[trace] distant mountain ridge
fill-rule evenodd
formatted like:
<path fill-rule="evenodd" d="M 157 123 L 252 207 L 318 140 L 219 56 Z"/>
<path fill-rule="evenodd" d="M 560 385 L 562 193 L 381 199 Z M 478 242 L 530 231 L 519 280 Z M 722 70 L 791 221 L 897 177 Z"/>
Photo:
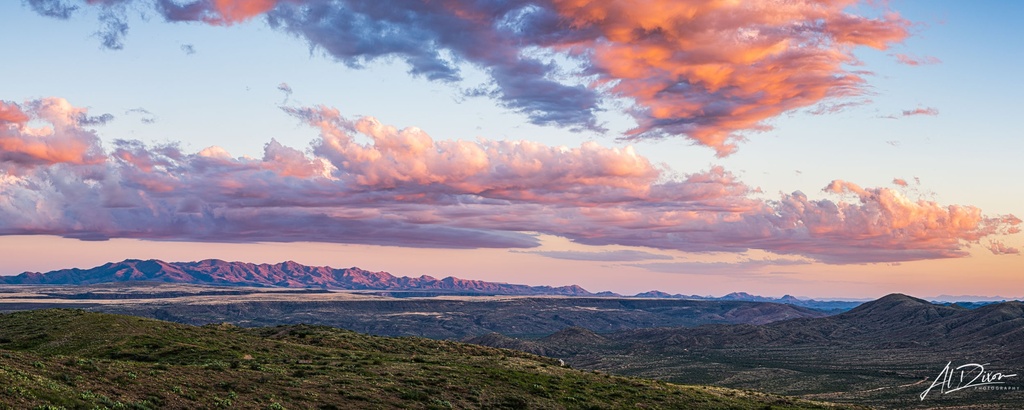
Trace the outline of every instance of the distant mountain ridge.
<path fill-rule="evenodd" d="M 440 279 L 425 275 L 418 277 L 397 277 L 385 271 L 373 272 L 355 267 L 338 269 L 327 266 L 309 266 L 290 261 L 276 264 L 257 264 L 210 259 L 194 262 L 166 262 L 158 260 L 143 260 L 129 259 L 121 262 L 113 262 L 89 269 L 63 269 L 44 273 L 26 272 L 16 276 L 0 277 L 0 284 L 87 285 L 112 282 L 141 281 L 214 285 L 309 288 L 313 287 L 343 290 L 433 291 L 474 292 L 483 294 L 591 296 L 590 292 L 576 285 L 556 287 L 499 283 L 448 277 Z"/>
<path fill-rule="evenodd" d="M 685 348 L 730 348 L 754 346 L 769 347 L 809 346 L 854 346 L 873 349 L 927 347 L 954 347 L 977 350 L 977 346 L 1012 346 L 1024 337 L 1024 303 L 1016 301 L 998 303 L 971 309 L 933 304 L 925 300 L 901 294 L 891 294 L 877 300 L 865 303 L 847 312 L 831 316 L 777 321 L 761 324 L 725 324 L 686 328 L 682 327 L 636 329 L 606 334 L 602 336 L 626 344 L 635 344 L 641 350 L 654 348 L 673 353 Z M 552 346 L 545 346 L 546 339 L 538 339 L 539 346 L 550 351 L 557 350 Z M 1010 352 L 1024 359 L 1024 353 L 1014 349 Z M 573 343 L 574 347 L 586 346 L 583 341 L 578 340 Z"/>
<path fill-rule="evenodd" d="M 439 279 L 426 275 L 416 277 L 396 276 L 384 271 L 370 271 L 356 267 L 346 268 L 333 268 L 329 266 L 310 266 L 291 261 L 274 264 L 258 264 L 210 259 L 191 262 L 169 262 L 153 259 L 146 260 L 129 259 L 119 262 L 112 262 L 89 269 L 61 269 L 43 273 L 25 272 L 15 276 L 0 276 L 0 284 L 25 285 L 89 285 L 135 281 L 140 281 L 202 285 L 305 288 L 348 290 L 386 291 L 389 296 L 401 297 L 405 291 L 411 296 L 465 295 L 510 295 L 533 296 L 539 295 L 607 297 L 616 298 L 626 297 L 693 300 L 771 302 L 810 308 L 833 313 L 843 312 L 857 306 L 862 302 L 844 301 L 821 301 L 799 298 L 788 295 L 778 298 L 759 296 L 743 292 L 734 292 L 721 297 L 675 294 L 654 290 L 627 296 L 608 291 L 593 293 L 577 285 L 553 287 L 491 282 L 450 277 Z"/>
<path fill-rule="evenodd" d="M 647 292 L 639 293 L 634 297 L 666 299 L 731 301 L 766 302 L 778 303 L 810 308 L 828 312 L 836 313 L 846 311 L 864 303 L 860 301 L 850 301 L 802 299 L 789 295 L 785 295 L 779 298 L 769 297 L 754 295 L 744 292 L 732 292 L 721 297 L 675 294 L 671 294 L 656 290 L 652 290 Z"/>

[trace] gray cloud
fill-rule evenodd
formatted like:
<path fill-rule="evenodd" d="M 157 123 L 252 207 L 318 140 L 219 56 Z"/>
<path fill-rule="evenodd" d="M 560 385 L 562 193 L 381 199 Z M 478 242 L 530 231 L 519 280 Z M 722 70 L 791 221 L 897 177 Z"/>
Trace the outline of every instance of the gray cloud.
<path fill-rule="evenodd" d="M 36 12 L 44 16 L 62 19 L 67 19 L 71 17 L 73 13 L 80 8 L 74 4 L 68 4 L 69 2 L 62 0 L 27 0 L 27 4 Z"/>

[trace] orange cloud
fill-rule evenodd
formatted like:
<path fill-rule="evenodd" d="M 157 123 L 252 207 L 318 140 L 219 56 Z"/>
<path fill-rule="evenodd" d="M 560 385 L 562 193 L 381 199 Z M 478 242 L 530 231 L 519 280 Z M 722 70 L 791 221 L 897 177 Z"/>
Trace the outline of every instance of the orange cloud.
<path fill-rule="evenodd" d="M 228 25 L 244 21 L 268 11 L 277 6 L 278 0 L 212 0 L 214 9 L 219 17 L 208 21 L 212 23 Z"/>
<path fill-rule="evenodd" d="M 845 9 L 857 1 L 799 1 L 782 4 L 766 1 L 718 1 L 648 0 L 638 2 L 565 0 L 554 0 L 555 9 L 577 28 L 600 30 L 601 36 L 554 46 L 581 56 L 591 56 L 592 70 L 600 75 L 594 85 L 612 84 L 611 92 L 636 101 L 638 126 L 628 133 L 628 138 L 683 134 L 726 155 L 735 150 L 740 131 L 768 129 L 764 121 L 787 111 L 816 104 L 826 99 L 859 95 L 864 81 L 861 75 L 844 70 L 843 65 L 856 62 L 851 50 L 855 45 L 882 49 L 906 37 L 908 22 L 893 13 L 877 19 L 848 14 Z"/>
<path fill-rule="evenodd" d="M 105 157 L 99 146 L 99 140 L 95 133 L 82 128 L 81 123 L 90 121 L 85 109 L 73 107 L 63 98 L 47 98 L 27 103 L 27 110 L 15 103 L 0 101 L 0 161 L 4 161 L 29 166 L 41 164 L 69 163 L 76 164 L 94 164 L 103 162 Z M 31 127 L 26 124 L 33 118 L 43 120 L 50 123 L 50 127 L 36 128 Z"/>
<path fill-rule="evenodd" d="M 16 104 L 4 101 L 0 101 L 0 122 L 4 122 L 12 124 L 8 126 L 18 126 L 22 125 L 29 120 L 28 115 L 21 111 L 20 107 Z"/>

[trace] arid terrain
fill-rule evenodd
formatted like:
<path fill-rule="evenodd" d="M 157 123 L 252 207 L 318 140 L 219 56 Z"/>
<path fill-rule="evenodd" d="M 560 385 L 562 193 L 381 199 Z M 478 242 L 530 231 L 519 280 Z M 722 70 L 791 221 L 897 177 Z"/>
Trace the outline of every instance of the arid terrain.
<path fill-rule="evenodd" d="M 530 337 L 546 335 L 568 327 L 581 326 L 600 332 L 610 332 L 630 329 L 711 324 L 765 323 L 793 318 L 826 316 L 823 312 L 785 304 L 738 301 L 697 301 L 670 299 L 615 298 L 538 296 L 425 296 L 410 292 L 398 298 L 371 291 L 362 292 L 262 287 L 227 287 L 158 283 L 121 282 L 84 286 L 46 285 L 0 285 L 0 312 L 53 307 L 71 307 L 102 312 L 130 314 L 189 324 L 230 323 L 246 327 L 304 323 L 330 326 L 379 335 L 463 339 L 495 332 L 507 335 Z"/>
<path fill-rule="evenodd" d="M 557 360 L 523 353 L 468 344 L 419 338 L 393 338 L 369 336 L 327 327 L 300 325 L 259 328 L 240 328 L 228 325 L 197 327 L 129 316 L 91 313 L 78 310 L 52 309 L 0 314 L 0 409 L 114 408 L 149 409 L 239 408 L 278 409 L 418 408 L 425 409 L 475 408 L 503 409 L 612 408 L 636 407 L 712 409 L 822 409 L 851 407 L 746 391 L 707 386 L 682 386 L 663 382 L 582 371 L 561 366 Z"/>
<path fill-rule="evenodd" d="M 516 349 L 561 358 L 577 367 L 683 383 L 702 383 L 889 408 L 919 407 L 1016 408 L 1024 401 L 1024 305 L 1019 302 L 1006 302 L 969 309 L 936 305 L 904 295 L 890 295 L 842 314 L 826 317 L 787 320 L 760 325 L 709 325 L 692 328 L 641 329 L 599 334 L 584 328 L 569 328 L 539 339 L 527 340 L 493 334 L 471 340 L 476 343 Z M 935 388 L 921 400 L 920 396 L 939 376 L 948 362 L 953 368 L 967 364 L 984 364 L 985 374 L 972 365 L 963 382 L 957 370 L 952 388 L 970 381 L 975 375 L 1016 374 L 998 385 L 1009 390 L 967 389 L 943 394 L 941 386 Z"/>
<path fill-rule="evenodd" d="M 710 385 L 882 408 L 1012 408 L 1024 398 L 1024 385 L 1019 376 L 1008 377 L 998 386 L 1007 390 L 964 389 L 943 394 L 963 383 L 934 387 L 921 401 L 921 394 L 937 380 L 945 365 L 983 364 L 987 375 L 1024 374 L 1024 351 L 1020 341 L 1024 336 L 1024 314 L 1020 301 L 966 307 L 939 305 L 904 295 L 891 295 L 839 314 L 771 302 L 606 297 L 437 295 L 430 292 L 406 291 L 396 298 L 393 291 L 347 291 L 270 287 L 217 286 L 126 281 L 82 286 L 52 285 L 0 285 L 0 313 L 59 307 L 146 317 L 192 325 L 220 324 L 250 328 L 305 324 L 323 325 L 376 335 L 429 337 L 515 350 L 563 361 L 574 368 L 689 385 Z"/>

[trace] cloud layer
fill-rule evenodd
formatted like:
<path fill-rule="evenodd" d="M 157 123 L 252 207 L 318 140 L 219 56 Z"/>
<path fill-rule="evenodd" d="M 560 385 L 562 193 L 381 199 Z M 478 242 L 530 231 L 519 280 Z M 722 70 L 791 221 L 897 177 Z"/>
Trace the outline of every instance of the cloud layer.
<path fill-rule="evenodd" d="M 596 252 L 578 251 L 512 251 L 519 253 L 528 253 L 555 259 L 583 261 L 616 262 L 646 261 L 649 260 L 670 260 L 675 259 L 671 256 L 641 251 L 633 250 L 615 250 L 613 251 L 600 251 Z"/>
<path fill-rule="evenodd" d="M 621 101 L 637 125 L 623 137 L 629 139 L 685 137 L 724 156 L 734 151 L 746 132 L 769 129 L 768 120 L 790 110 L 822 104 L 821 113 L 842 105 L 842 100 L 864 94 L 865 72 L 852 53 L 859 46 L 883 49 L 906 38 L 909 23 L 895 13 L 855 0 L 814 1 L 596 0 L 457 0 L 401 2 L 401 6 L 375 0 L 200 0 L 184 2 L 173 0 L 84 0 L 75 1 L 28 0 L 32 9 L 43 15 L 68 19 L 82 3 L 102 8 L 100 37 L 109 48 L 120 48 L 128 29 L 124 15 L 128 3 L 153 10 L 169 21 L 194 21 L 226 26 L 263 15 L 271 26 L 304 39 L 313 47 L 354 68 L 379 59 L 401 59 L 410 65 L 410 74 L 441 82 L 459 83 L 465 63 L 479 67 L 490 75 L 490 83 L 467 90 L 468 95 L 490 96 L 509 109 L 524 113 L 533 123 L 594 131 L 603 130 L 595 114 Z M 872 16 L 853 14 L 852 9 L 867 10 Z M 898 54 L 900 62 L 919 61 Z"/>
<path fill-rule="evenodd" d="M 913 200 L 890 188 L 864 188 L 846 181 L 834 180 L 823 190 L 834 199 L 811 199 L 799 191 L 767 201 L 720 166 L 673 179 L 630 148 L 606 148 L 591 142 L 575 147 L 555 147 L 527 141 L 437 140 L 418 128 L 397 129 L 369 117 L 348 119 L 331 107 L 284 107 L 285 111 L 320 133 L 305 152 L 272 141 L 265 145 L 263 158 L 236 158 L 216 146 L 187 154 L 175 145 L 147 146 L 137 141 L 116 141 L 106 149 L 90 126 L 88 112 L 57 97 L 22 103 L 0 102 L 0 234 L 48 234 L 95 240 L 114 237 L 231 242 L 276 241 L 314 241 L 424 247 L 481 248 L 528 248 L 538 246 L 537 233 L 561 236 L 582 244 L 636 246 L 699 252 L 740 252 L 751 249 L 803 256 L 830 263 L 888 262 L 966 256 L 969 245 L 1020 231 L 1021 220 L 1011 215 L 985 216 L 977 207 Z M 999 242 L 998 253 L 1015 253 Z"/>

